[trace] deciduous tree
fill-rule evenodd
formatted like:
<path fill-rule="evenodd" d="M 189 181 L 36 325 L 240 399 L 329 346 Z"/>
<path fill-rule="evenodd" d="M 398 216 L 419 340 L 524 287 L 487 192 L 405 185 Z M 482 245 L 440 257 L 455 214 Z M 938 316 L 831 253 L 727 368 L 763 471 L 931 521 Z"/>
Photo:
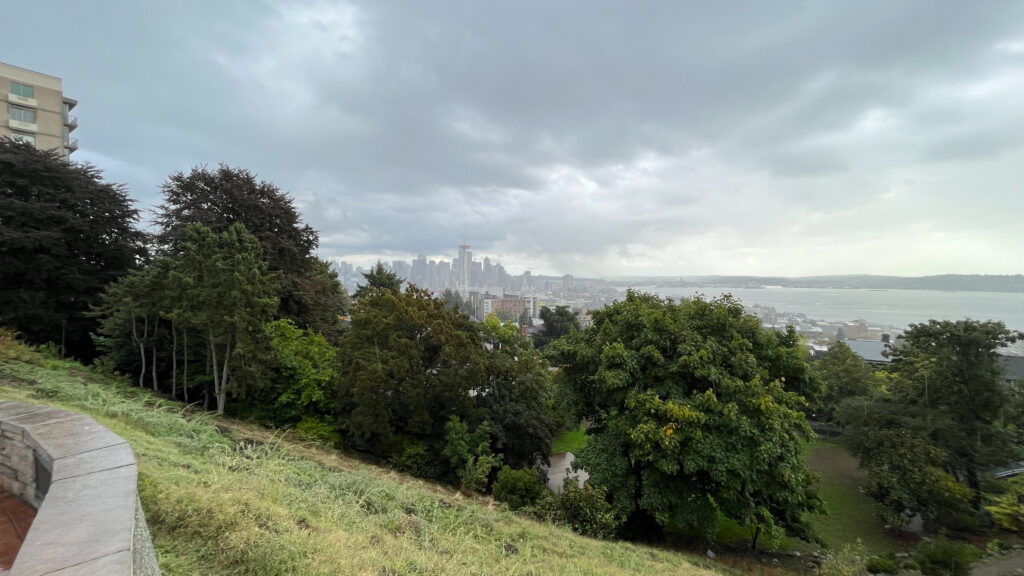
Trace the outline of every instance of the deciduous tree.
<path fill-rule="evenodd" d="M 92 359 L 96 353 L 91 334 L 98 326 L 97 320 L 87 314 L 90 307 L 98 305 L 104 287 L 134 269 L 144 257 L 144 235 L 137 227 L 138 213 L 123 186 L 102 181 L 100 172 L 91 166 L 69 163 L 58 152 L 37 150 L 33 145 L 0 138 L 0 303 L 0 323 L 18 330 L 28 341 L 39 344 L 53 342 L 59 345 L 62 353 L 84 360 Z"/>
<path fill-rule="evenodd" d="M 759 535 L 785 533 L 810 541 L 815 537 L 803 514 L 820 510 L 821 502 L 812 488 L 813 477 L 801 460 L 802 447 L 812 436 L 800 410 L 806 403 L 795 391 L 811 384 L 791 380 L 809 377 L 809 370 L 779 359 L 794 357 L 793 343 L 786 335 L 764 330 L 756 317 L 744 314 L 742 305 L 728 297 L 709 301 L 698 298 L 677 303 L 651 295 L 628 291 L 625 299 L 593 313 L 594 327 L 556 341 L 551 355 L 560 367 L 558 379 L 577 396 L 580 417 L 589 420 L 591 440 L 575 462 L 590 473 L 591 482 L 608 490 L 611 502 L 629 517 L 622 531 L 634 537 L 657 535 L 664 526 L 696 527 L 710 538 L 716 532 L 719 513 L 750 528 L 755 546 Z"/>

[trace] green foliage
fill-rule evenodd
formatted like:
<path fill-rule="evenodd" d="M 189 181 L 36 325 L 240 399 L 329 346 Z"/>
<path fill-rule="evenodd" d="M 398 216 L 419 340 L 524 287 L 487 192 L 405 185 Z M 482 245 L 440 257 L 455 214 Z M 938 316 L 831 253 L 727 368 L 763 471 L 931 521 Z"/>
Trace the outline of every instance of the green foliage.
<path fill-rule="evenodd" d="M 301 438 L 331 446 L 337 445 L 340 441 L 340 437 L 336 425 L 323 419 L 310 416 L 306 416 L 295 426 L 295 431 Z"/>
<path fill-rule="evenodd" d="M 552 309 L 546 306 L 541 307 L 539 314 L 544 323 L 540 331 L 534 338 L 534 345 L 538 348 L 543 348 L 551 342 L 581 329 L 577 315 L 569 306 L 559 305 Z"/>
<path fill-rule="evenodd" d="M 139 494 L 163 573 L 167 576 L 211 575 L 332 576 L 339 574 L 522 574 L 619 576 L 623 574 L 713 576 L 703 561 L 677 551 L 583 538 L 557 525 L 536 522 L 487 505 L 483 499 L 457 497 L 449 487 L 410 480 L 394 472 L 306 442 L 292 443 L 286 435 L 271 436 L 260 427 L 187 409 L 146 390 L 102 377 L 78 364 L 53 360 L 20 346 L 15 350 L 0 350 L 0 399 L 38 402 L 35 392 L 45 388 L 53 406 L 89 415 L 128 441 L 139 463 Z"/>
<path fill-rule="evenodd" d="M 1017 477 L 1009 480 L 1007 491 L 994 499 L 994 503 L 986 508 L 996 522 L 1002 527 L 1010 531 L 1024 534 L 1024 477 Z"/>
<path fill-rule="evenodd" d="M 540 497 L 547 489 L 540 479 L 536 469 L 520 469 L 514 470 L 505 464 L 499 471 L 492 487 L 492 492 L 495 499 L 508 505 L 510 509 L 515 510 L 534 505 Z"/>
<path fill-rule="evenodd" d="M 480 326 L 482 339 L 492 347 L 485 355 L 486 386 L 475 396 L 478 406 L 485 410 L 492 427 L 495 448 L 503 453 L 506 462 L 514 466 L 527 467 L 534 465 L 538 460 L 546 461 L 558 425 L 553 402 L 554 390 L 547 362 L 522 333 L 517 325 L 511 322 L 503 324 L 492 314 Z"/>
<path fill-rule="evenodd" d="M 923 542 L 918 546 L 915 556 L 915 560 L 922 574 L 926 576 L 968 576 L 970 572 L 970 564 L 982 557 L 981 551 L 967 544 L 942 538 L 928 542 Z"/>
<path fill-rule="evenodd" d="M 873 386 L 876 382 L 872 370 L 863 359 L 851 350 L 848 345 L 841 341 L 833 344 L 820 360 L 813 366 L 823 383 L 825 391 L 817 410 L 828 420 L 834 420 L 836 410 L 841 401 L 847 398 L 867 395 L 873 391 Z"/>
<path fill-rule="evenodd" d="M 280 370 L 275 387 L 277 415 L 277 422 L 295 421 L 305 414 L 330 414 L 335 404 L 334 391 L 336 376 L 336 351 L 323 336 L 309 329 L 299 330 L 290 319 L 282 319 L 267 324 L 266 328 L 275 361 Z"/>
<path fill-rule="evenodd" d="M 566 452 L 571 452 L 578 455 L 586 445 L 589 439 L 585 430 L 582 426 L 565 432 L 557 437 L 552 444 L 552 453 L 556 454 Z"/>
<path fill-rule="evenodd" d="M 1010 549 L 1010 545 L 1006 542 L 997 538 L 995 538 L 986 543 L 985 552 L 992 555 L 1001 554 Z"/>
<path fill-rule="evenodd" d="M 575 477 L 567 477 L 560 492 L 555 499 L 555 505 L 553 517 L 555 521 L 566 524 L 579 534 L 601 539 L 612 538 L 624 519 L 621 513 L 607 500 L 607 492 L 602 488 L 596 488 L 587 483 L 580 487 Z"/>
<path fill-rule="evenodd" d="M 89 308 L 98 304 L 104 287 L 135 268 L 145 256 L 144 235 L 137 227 L 139 215 L 123 186 L 104 182 L 99 171 L 92 167 L 68 162 L 58 152 L 38 150 L 33 145 L 0 138 L 0 306 L 0 323 L 18 331 L 26 341 L 36 344 L 54 342 L 64 355 L 88 361 L 97 356 L 91 334 L 98 326 L 97 321 L 88 315 Z"/>
<path fill-rule="evenodd" d="M 484 351 L 478 330 L 467 317 L 445 308 L 444 304 L 414 286 L 404 292 L 375 290 L 366 296 L 358 298 L 353 310 L 351 327 L 340 340 L 341 382 L 338 407 L 345 433 L 354 441 L 364 443 L 371 450 L 387 458 L 392 452 L 393 439 L 399 435 L 417 439 L 429 445 L 428 452 L 440 455 L 445 443 L 445 424 L 452 415 L 473 426 L 484 420 L 469 391 L 484 389 L 486 373 Z"/>
<path fill-rule="evenodd" d="M 899 568 L 894 560 L 889 558 L 873 557 L 868 560 L 866 564 L 866 570 L 871 574 L 885 574 L 894 575 L 899 572 Z"/>
<path fill-rule="evenodd" d="M 399 471 L 423 478 L 433 477 L 437 475 L 437 467 L 435 463 L 435 455 L 426 442 L 410 438 L 394 438 L 388 451 L 388 463 Z"/>
<path fill-rule="evenodd" d="M 683 300 L 679 303 L 629 291 L 624 300 L 592 313 L 595 327 L 552 343 L 551 355 L 560 366 L 557 378 L 578 397 L 579 417 L 590 422 L 590 441 L 575 461 L 589 472 L 593 483 L 606 489 L 615 507 L 630 516 L 629 529 L 636 538 L 656 526 L 695 527 L 709 538 L 716 534 L 719 512 L 749 528 L 754 537 L 782 530 L 798 538 L 815 539 L 803 515 L 822 507 L 812 487 L 813 477 L 802 460 L 802 447 L 812 436 L 800 410 L 806 403 L 795 391 L 814 387 L 809 368 L 800 362 L 799 341 L 789 335 L 764 330 L 756 317 L 744 314 L 742 306 L 732 298 Z"/>
<path fill-rule="evenodd" d="M 873 395 L 845 401 L 837 412 L 847 426 L 844 436 L 872 479 L 871 495 L 879 502 L 883 516 L 899 526 L 907 513 L 920 513 L 930 524 L 960 530 L 976 530 L 982 503 L 981 474 L 989 467 L 1015 459 L 1017 453 L 1003 420 L 1003 408 L 1008 398 L 996 350 L 1007 342 L 1009 334 L 1001 322 L 957 321 L 937 321 L 916 325 L 899 337 L 892 350 L 894 376 L 887 386 Z"/>
<path fill-rule="evenodd" d="M 193 168 L 189 173 L 177 172 L 169 176 L 162 188 L 164 199 L 156 218 L 158 229 L 155 240 L 164 253 L 176 256 L 184 251 L 190 225 L 201 224 L 216 234 L 223 234 L 236 224 L 244 226 L 258 241 L 269 272 L 280 272 L 277 294 L 280 314 L 291 319 L 300 328 L 309 328 L 333 338 L 340 332 L 340 317 L 347 305 L 348 297 L 328 263 L 318 259 L 315 254 L 319 239 L 316 230 L 303 223 L 291 197 L 270 182 L 257 180 L 251 172 L 221 164 L 216 170 L 202 166 Z"/>
<path fill-rule="evenodd" d="M 402 280 L 394 273 L 386 269 L 382 262 L 378 261 L 370 271 L 363 274 L 366 284 L 364 285 L 358 285 L 354 297 L 360 299 L 368 297 L 375 291 L 388 291 L 396 293 L 401 291 Z"/>
<path fill-rule="evenodd" d="M 857 543 L 844 545 L 839 549 L 827 551 L 824 557 L 819 570 L 819 576 L 867 576 L 866 561 L 867 554 L 862 543 L 858 539 Z"/>
<path fill-rule="evenodd" d="M 960 520 L 961 524 L 969 514 L 970 491 L 943 469 L 948 460 L 945 452 L 931 445 L 925 440 L 903 429 L 869 431 L 865 441 L 858 448 L 862 463 L 867 468 L 870 485 L 867 493 L 878 503 L 883 520 L 900 528 L 918 513 L 929 526 L 942 525 L 950 526 Z"/>
<path fill-rule="evenodd" d="M 491 425 L 486 421 L 481 424 L 472 433 L 464 422 L 453 414 L 445 425 L 445 446 L 442 452 L 448 459 L 465 488 L 472 491 L 481 492 L 486 491 L 489 475 L 493 469 L 501 465 L 502 455 L 494 455 L 490 448 Z"/>

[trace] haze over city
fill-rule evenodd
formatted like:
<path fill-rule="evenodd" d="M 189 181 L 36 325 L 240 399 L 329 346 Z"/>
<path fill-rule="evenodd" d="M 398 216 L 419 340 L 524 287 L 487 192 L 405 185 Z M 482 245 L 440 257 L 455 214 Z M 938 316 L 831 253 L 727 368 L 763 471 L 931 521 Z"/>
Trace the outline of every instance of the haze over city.
<path fill-rule="evenodd" d="M 1024 203 L 1019 181 L 1024 145 L 1024 4 L 996 2 L 983 11 L 965 2 L 757 3 L 741 8 L 663 3 L 656 12 L 626 4 L 514 2 L 505 4 L 385 2 L 105 2 L 101 11 L 89 3 L 39 1 L 0 5 L 0 21 L 42 21 L 72 49 L 39 51 L 30 26 L 9 26 L 0 41 L 4 60 L 58 75 L 81 105 L 80 149 L 74 158 L 101 167 L 108 180 L 125 183 L 146 210 L 158 204 L 160 184 L 171 171 L 202 163 L 249 167 L 293 194 L 307 222 L 321 231 L 320 256 L 364 265 L 423 253 L 433 259 L 450 258 L 463 240 L 512 271 L 585 276 L 706 274 L 797 275 L 851 273 L 910 275 L 953 273 L 1014 274 L 1024 269 L 1024 254 L 1016 249 Z"/>

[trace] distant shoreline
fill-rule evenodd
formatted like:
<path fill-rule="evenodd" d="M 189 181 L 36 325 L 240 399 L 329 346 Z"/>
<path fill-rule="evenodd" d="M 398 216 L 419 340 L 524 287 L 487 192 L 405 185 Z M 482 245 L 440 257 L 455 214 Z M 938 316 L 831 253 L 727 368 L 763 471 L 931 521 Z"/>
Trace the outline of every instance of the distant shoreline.
<path fill-rule="evenodd" d="M 722 288 L 755 289 L 771 287 L 793 288 L 873 290 L 926 290 L 950 292 L 981 292 L 1024 293 L 1024 275 L 951 275 L 912 277 L 857 275 L 799 277 L 723 276 L 656 276 L 618 277 L 605 279 L 613 286 L 623 287 L 640 285 L 679 288 Z"/>

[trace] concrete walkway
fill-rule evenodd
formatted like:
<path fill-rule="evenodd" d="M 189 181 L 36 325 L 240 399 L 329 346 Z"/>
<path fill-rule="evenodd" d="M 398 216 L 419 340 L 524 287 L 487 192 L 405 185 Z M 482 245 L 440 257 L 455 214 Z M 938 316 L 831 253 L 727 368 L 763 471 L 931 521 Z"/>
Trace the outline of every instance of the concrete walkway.
<path fill-rule="evenodd" d="M 548 481 L 547 485 L 549 489 L 556 493 L 560 492 L 566 476 L 576 476 L 581 488 L 584 482 L 589 479 L 589 475 L 586 470 L 572 471 L 571 466 L 575 458 L 574 454 L 569 452 L 550 455 L 550 466 L 548 470 Z"/>

